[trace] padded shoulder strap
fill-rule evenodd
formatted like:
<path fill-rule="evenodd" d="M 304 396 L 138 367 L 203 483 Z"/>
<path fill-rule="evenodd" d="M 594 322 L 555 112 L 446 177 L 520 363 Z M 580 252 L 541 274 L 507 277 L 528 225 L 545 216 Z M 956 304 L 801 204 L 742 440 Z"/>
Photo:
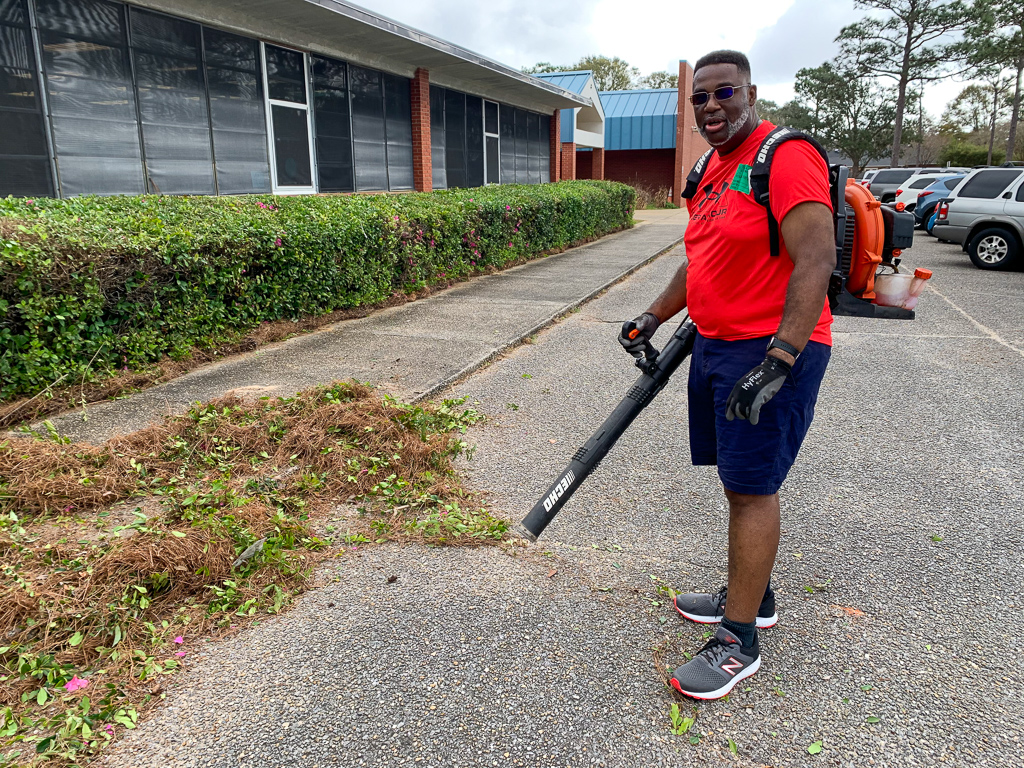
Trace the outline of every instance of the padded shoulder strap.
<path fill-rule="evenodd" d="M 769 178 L 771 165 L 775 152 L 781 144 L 791 140 L 800 140 L 805 141 L 815 148 L 828 166 L 829 160 L 826 151 L 814 138 L 805 133 L 789 127 L 782 126 L 774 129 L 763 140 L 758 150 L 750 175 L 751 194 L 756 201 L 767 209 L 768 219 L 770 252 L 771 256 L 778 256 L 780 252 L 780 244 L 779 223 L 771 210 L 769 198 Z"/>
<path fill-rule="evenodd" d="M 685 199 L 691 199 L 696 193 L 706 170 L 708 161 L 714 149 L 709 149 L 696 163 L 686 178 L 685 185 L 681 197 Z"/>

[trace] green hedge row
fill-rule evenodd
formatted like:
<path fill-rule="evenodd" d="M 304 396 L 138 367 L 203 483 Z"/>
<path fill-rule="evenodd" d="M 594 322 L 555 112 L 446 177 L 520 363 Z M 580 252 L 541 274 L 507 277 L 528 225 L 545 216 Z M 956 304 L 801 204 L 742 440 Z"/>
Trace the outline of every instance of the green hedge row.
<path fill-rule="evenodd" d="M 0 199 L 0 401 L 37 392 L 59 379 L 71 384 L 118 369 L 145 366 L 166 355 L 183 356 L 193 347 L 211 345 L 237 336 L 264 321 L 315 315 L 385 300 L 397 291 L 410 291 L 525 259 L 630 225 L 636 195 L 631 187 L 611 182 L 575 181 L 533 186 L 504 186 L 403 195 L 275 197 L 92 197 L 57 200 Z"/>

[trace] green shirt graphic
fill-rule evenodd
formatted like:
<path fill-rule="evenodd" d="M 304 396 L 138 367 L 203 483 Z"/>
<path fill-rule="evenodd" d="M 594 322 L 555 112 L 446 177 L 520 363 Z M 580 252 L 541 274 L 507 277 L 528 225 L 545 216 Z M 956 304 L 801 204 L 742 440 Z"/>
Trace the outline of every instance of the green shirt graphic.
<path fill-rule="evenodd" d="M 729 186 L 729 189 L 738 191 L 746 194 L 750 194 L 750 174 L 752 166 L 745 164 L 740 164 L 737 169 L 735 174 Z"/>

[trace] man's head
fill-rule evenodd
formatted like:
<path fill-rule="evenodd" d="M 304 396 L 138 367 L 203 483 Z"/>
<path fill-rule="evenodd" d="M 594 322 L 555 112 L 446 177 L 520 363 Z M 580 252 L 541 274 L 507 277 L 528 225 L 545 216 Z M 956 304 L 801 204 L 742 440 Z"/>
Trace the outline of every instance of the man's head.
<path fill-rule="evenodd" d="M 693 92 L 691 98 L 698 130 L 708 143 L 722 154 L 728 153 L 741 145 L 759 123 L 755 108 L 757 93 L 756 86 L 751 84 L 751 73 L 749 61 L 744 54 L 736 51 L 721 50 L 709 53 L 699 59 L 694 67 Z"/>

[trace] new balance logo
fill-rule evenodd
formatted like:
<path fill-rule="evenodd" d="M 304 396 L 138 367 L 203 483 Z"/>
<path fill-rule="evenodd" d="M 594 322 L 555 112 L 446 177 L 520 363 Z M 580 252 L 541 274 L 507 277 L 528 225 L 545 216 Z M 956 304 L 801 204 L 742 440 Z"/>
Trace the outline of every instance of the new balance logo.
<path fill-rule="evenodd" d="M 575 479 L 574 474 L 570 469 L 544 501 L 544 507 L 546 511 L 550 511 L 554 504 L 563 496 L 565 492 Z"/>
<path fill-rule="evenodd" d="M 734 677 L 744 666 L 742 662 L 737 660 L 733 657 L 729 657 L 729 662 L 721 664 L 721 669 Z"/>

